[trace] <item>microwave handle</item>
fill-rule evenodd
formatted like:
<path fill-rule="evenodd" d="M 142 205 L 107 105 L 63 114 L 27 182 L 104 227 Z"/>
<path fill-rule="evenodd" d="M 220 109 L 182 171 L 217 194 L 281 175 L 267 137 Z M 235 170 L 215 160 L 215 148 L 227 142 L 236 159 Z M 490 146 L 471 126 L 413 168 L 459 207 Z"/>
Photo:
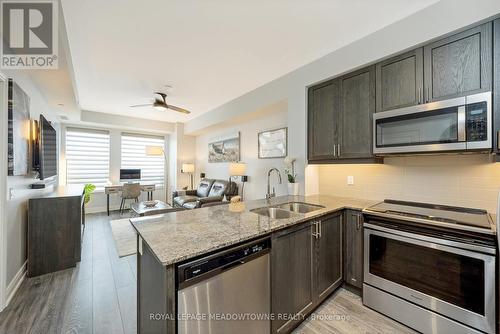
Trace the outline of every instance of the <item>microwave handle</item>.
<path fill-rule="evenodd" d="M 458 131 L 458 142 L 465 142 L 466 140 L 466 131 L 465 127 L 466 123 L 466 109 L 464 105 L 458 107 L 458 115 L 457 113 L 458 119 L 457 129 Z"/>

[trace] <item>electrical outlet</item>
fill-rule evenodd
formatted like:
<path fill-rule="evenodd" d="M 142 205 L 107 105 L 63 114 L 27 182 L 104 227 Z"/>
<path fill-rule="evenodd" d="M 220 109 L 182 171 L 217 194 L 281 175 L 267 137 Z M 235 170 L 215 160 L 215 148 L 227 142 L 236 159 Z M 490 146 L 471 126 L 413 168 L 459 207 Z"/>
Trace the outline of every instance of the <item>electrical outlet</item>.
<path fill-rule="evenodd" d="M 9 192 L 8 196 L 9 200 L 13 200 L 14 198 L 14 188 L 9 188 Z"/>
<path fill-rule="evenodd" d="M 350 185 L 354 185 L 354 177 L 352 176 L 347 176 L 347 184 Z"/>

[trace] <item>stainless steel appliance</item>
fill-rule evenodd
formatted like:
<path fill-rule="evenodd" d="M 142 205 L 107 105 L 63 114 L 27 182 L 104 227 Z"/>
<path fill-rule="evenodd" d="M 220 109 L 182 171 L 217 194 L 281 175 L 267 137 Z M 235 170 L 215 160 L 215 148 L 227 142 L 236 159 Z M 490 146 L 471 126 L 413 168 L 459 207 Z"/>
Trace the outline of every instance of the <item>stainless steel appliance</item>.
<path fill-rule="evenodd" d="M 247 334 L 254 333 L 270 333 L 270 261 L 269 257 L 270 239 L 264 239 L 250 243 L 178 266 L 178 333 L 216 333 L 220 334 L 229 333 Z"/>
<path fill-rule="evenodd" d="M 367 306 L 387 315 L 423 333 L 495 333 L 495 314 L 496 228 L 489 214 L 483 210 L 419 203 L 387 200 L 364 210 L 364 269 L 363 302 Z"/>
<path fill-rule="evenodd" d="M 492 117 L 491 92 L 486 92 L 473 95 L 382 112 L 375 113 L 373 117 L 373 152 L 377 155 L 434 152 L 447 152 L 473 150 L 492 150 Z"/>

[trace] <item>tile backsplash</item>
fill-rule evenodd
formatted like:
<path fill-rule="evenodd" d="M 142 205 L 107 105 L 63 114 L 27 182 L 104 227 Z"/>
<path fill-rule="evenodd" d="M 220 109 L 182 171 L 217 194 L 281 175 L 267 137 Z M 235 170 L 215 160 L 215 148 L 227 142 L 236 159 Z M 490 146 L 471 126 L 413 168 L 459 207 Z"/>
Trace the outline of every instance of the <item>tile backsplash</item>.
<path fill-rule="evenodd" d="M 360 164 L 320 165 L 318 170 L 319 176 L 319 193 L 324 194 L 378 200 L 382 200 L 386 198 L 462 206 L 486 209 L 492 213 L 496 212 L 497 195 L 500 188 L 500 163 L 492 163 L 488 154 L 465 154 L 463 155 L 423 156 L 393 157 L 386 158 L 383 164 Z M 353 176 L 354 184 L 348 186 L 347 182 L 348 176 Z"/>

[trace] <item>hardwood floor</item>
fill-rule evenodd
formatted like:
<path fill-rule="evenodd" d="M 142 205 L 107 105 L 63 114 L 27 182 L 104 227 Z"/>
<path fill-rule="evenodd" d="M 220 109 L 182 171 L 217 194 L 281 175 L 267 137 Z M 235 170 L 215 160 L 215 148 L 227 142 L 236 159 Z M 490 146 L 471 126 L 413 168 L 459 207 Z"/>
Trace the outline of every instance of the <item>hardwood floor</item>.
<path fill-rule="evenodd" d="M 339 289 L 305 321 L 296 329 L 294 330 L 293 334 L 332 334 L 365 333 L 395 334 L 400 333 L 404 334 L 417 333 L 411 329 L 362 305 L 362 302 L 360 297 L 344 289 Z"/>
<path fill-rule="evenodd" d="M 83 239 L 82 252 L 82 261 L 74 268 L 25 280 L 10 304 L 0 315 L 0 333 L 38 333 L 42 334 L 63 333 L 121 333 L 136 333 L 136 284 L 137 276 L 135 255 L 119 259 L 112 237 L 109 220 L 119 219 L 120 215 L 115 213 L 108 217 L 104 213 L 87 215 L 86 228 Z M 306 321 L 293 332 L 297 334 L 336 333 L 415 333 L 409 329 L 373 311 L 362 306 L 360 298 L 346 290 L 340 289 Z"/>
<path fill-rule="evenodd" d="M 104 214 L 92 214 L 87 216 L 82 248 L 82 261 L 74 268 L 25 280 L 8 307 L 0 315 L 0 333 L 136 333 L 136 255 L 119 259 L 117 254 L 108 221 L 121 218 L 115 213 L 108 217 Z"/>

